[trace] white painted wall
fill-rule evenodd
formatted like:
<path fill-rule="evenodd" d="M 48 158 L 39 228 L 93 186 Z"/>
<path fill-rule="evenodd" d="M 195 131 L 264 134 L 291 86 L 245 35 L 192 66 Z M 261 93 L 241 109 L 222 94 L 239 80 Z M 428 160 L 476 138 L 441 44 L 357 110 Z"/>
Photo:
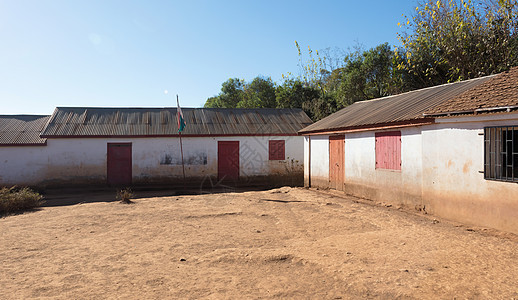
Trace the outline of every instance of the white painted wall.
<path fill-rule="evenodd" d="M 451 219 L 500 229 L 518 233 L 518 184 L 484 179 L 484 143 L 483 128 L 490 126 L 518 126 L 518 114 L 507 114 L 503 115 L 484 115 L 476 117 L 470 117 L 437 119 L 437 124 L 423 127 L 422 139 L 423 145 L 423 201 L 427 206 L 430 212 Z"/>
<path fill-rule="evenodd" d="M 421 143 L 420 128 L 404 128 L 400 130 L 402 134 L 402 171 L 383 170 L 375 168 L 375 131 L 368 131 L 345 134 L 345 172 L 344 176 L 346 184 L 360 185 L 368 189 L 376 189 L 382 186 L 387 190 L 394 191 L 394 186 L 401 185 L 406 185 L 404 193 L 420 197 L 421 189 Z M 329 136 L 325 135 L 311 136 L 311 161 L 309 161 L 309 138 L 305 136 L 305 166 L 305 176 L 307 182 L 311 170 L 311 185 L 317 187 L 327 187 L 329 183 Z M 368 192 L 363 196 L 370 196 Z"/>
<path fill-rule="evenodd" d="M 345 134 L 345 174 L 346 192 L 368 198 L 385 198 L 385 201 L 397 201 L 408 204 L 413 203 L 416 197 L 420 198 L 422 181 L 421 174 L 422 167 L 421 162 L 421 142 L 420 129 L 416 127 L 400 129 L 401 133 L 401 170 L 394 170 L 376 169 L 375 144 L 375 133 L 384 131 L 370 131 Z M 412 200 L 405 200 L 408 198 Z"/>
<path fill-rule="evenodd" d="M 311 161 L 310 166 L 311 186 L 318 186 L 327 187 L 329 182 L 329 136 L 311 136 L 311 157 L 309 158 Z"/>
<path fill-rule="evenodd" d="M 484 143 L 483 128 L 491 126 L 518 126 L 518 113 L 501 114 L 444 118 L 436 119 L 436 124 L 418 127 L 400 128 L 402 141 L 401 152 L 402 160 L 401 171 L 381 170 L 375 168 L 375 136 L 376 130 L 345 134 L 345 193 L 383 202 L 392 202 L 417 208 L 448 219 L 485 226 L 518 233 L 518 184 L 484 179 Z M 306 162 L 311 164 L 311 170 L 305 169 L 305 178 L 310 171 L 312 187 L 328 187 L 329 158 L 328 136 L 311 136 L 311 163 L 306 155 Z M 312 177 L 321 177 L 328 180 L 316 181 Z"/>
<path fill-rule="evenodd" d="M 309 177 L 310 171 L 310 166 L 309 162 L 310 162 L 309 156 L 310 144 L 310 137 L 308 136 L 304 136 L 304 159 L 303 163 L 304 173 L 304 186 L 306 187 L 310 187 L 310 180 L 309 182 L 310 175 Z"/>
<path fill-rule="evenodd" d="M 47 146 L 5 147 L 0 147 L 0 185 L 11 185 L 15 184 L 26 185 L 53 184 L 61 182 L 81 183 L 100 183 L 106 181 L 107 143 L 132 142 L 133 178 L 134 182 L 150 182 L 166 178 L 182 177 L 179 138 L 64 138 L 62 139 L 47 139 Z M 303 137 L 299 136 L 252 137 L 193 137 L 183 138 L 184 159 L 186 176 L 191 177 L 217 176 L 217 141 L 240 141 L 240 177 L 295 173 L 302 175 L 303 171 Z M 286 159 L 281 161 L 268 161 L 268 140 L 285 140 Z"/>
<path fill-rule="evenodd" d="M 49 162 L 47 146 L 29 146 L 25 147 L 11 146 L 0 147 L 0 185 L 16 185 L 14 184 L 26 185 L 42 179 L 45 173 Z"/>
<path fill-rule="evenodd" d="M 422 135 L 423 139 L 423 154 L 422 159 L 425 166 L 424 173 L 428 181 L 423 184 L 427 189 L 438 190 L 465 194 L 471 197 L 480 196 L 490 196 L 494 191 L 514 184 L 505 183 L 484 179 L 484 127 L 495 126 L 518 126 L 518 113 L 515 119 L 495 119 L 502 116 L 494 116 L 492 120 L 488 120 L 487 116 L 466 118 L 457 118 L 439 119 L 436 124 L 423 127 Z"/>

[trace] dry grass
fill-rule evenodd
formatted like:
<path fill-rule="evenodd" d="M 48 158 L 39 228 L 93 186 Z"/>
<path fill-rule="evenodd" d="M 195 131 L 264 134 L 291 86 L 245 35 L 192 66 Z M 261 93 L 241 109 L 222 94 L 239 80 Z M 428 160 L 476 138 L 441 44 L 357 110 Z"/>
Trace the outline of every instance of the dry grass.
<path fill-rule="evenodd" d="M 117 191 L 116 199 L 119 200 L 120 200 L 120 202 L 125 204 L 129 204 L 133 203 L 133 201 L 129 200 L 135 196 L 135 195 L 130 188 L 127 188 Z"/>
<path fill-rule="evenodd" d="M 19 188 L 15 186 L 9 188 L 5 187 L 0 189 L 0 215 L 4 215 L 32 209 L 41 206 L 43 197 L 38 193 L 26 187 Z"/>

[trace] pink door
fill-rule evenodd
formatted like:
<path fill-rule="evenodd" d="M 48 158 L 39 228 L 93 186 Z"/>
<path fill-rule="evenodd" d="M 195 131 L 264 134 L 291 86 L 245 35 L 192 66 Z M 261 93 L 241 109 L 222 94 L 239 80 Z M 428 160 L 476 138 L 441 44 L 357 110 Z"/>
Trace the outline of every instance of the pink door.
<path fill-rule="evenodd" d="M 120 186 L 127 186 L 131 185 L 132 179 L 132 143 L 107 143 L 107 182 L 109 185 Z"/>
<path fill-rule="evenodd" d="M 218 179 L 229 180 L 238 180 L 239 176 L 239 141 L 218 141 Z"/>
<path fill-rule="evenodd" d="M 329 136 L 329 174 L 330 188 L 338 190 L 343 190 L 344 178 L 345 171 L 344 166 L 345 157 L 344 140 L 345 142 L 344 136 Z"/>

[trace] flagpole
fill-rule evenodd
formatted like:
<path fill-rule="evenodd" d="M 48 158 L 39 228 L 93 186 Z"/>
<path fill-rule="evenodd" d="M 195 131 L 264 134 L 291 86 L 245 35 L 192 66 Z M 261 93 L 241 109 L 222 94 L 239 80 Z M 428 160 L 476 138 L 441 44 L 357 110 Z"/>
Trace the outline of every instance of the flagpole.
<path fill-rule="evenodd" d="M 186 184 L 185 167 L 184 162 L 183 149 L 182 136 L 180 128 L 180 114 L 178 110 L 180 108 L 178 94 L 177 95 L 177 114 L 179 129 L 179 135 L 181 154 L 181 158 L 183 174 L 183 185 L 185 190 L 186 188 Z"/>

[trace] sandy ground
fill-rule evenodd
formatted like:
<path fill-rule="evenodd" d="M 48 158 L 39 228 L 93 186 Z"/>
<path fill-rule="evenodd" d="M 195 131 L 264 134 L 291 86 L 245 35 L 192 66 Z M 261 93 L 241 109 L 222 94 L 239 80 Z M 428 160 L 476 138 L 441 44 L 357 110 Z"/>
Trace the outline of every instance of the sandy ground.
<path fill-rule="evenodd" d="M 282 188 L 277 190 L 186 196 L 139 198 L 130 206 L 113 201 L 43 208 L 38 211 L 0 218 L 0 299 L 54 298 L 67 299 L 119 298 L 123 299 L 200 298 L 209 299 L 280 298 L 309 299 L 406 298 L 437 299 L 518 298 L 518 238 L 514 235 L 486 229 L 470 227 L 363 201 L 334 193 L 296 188 Z"/>

